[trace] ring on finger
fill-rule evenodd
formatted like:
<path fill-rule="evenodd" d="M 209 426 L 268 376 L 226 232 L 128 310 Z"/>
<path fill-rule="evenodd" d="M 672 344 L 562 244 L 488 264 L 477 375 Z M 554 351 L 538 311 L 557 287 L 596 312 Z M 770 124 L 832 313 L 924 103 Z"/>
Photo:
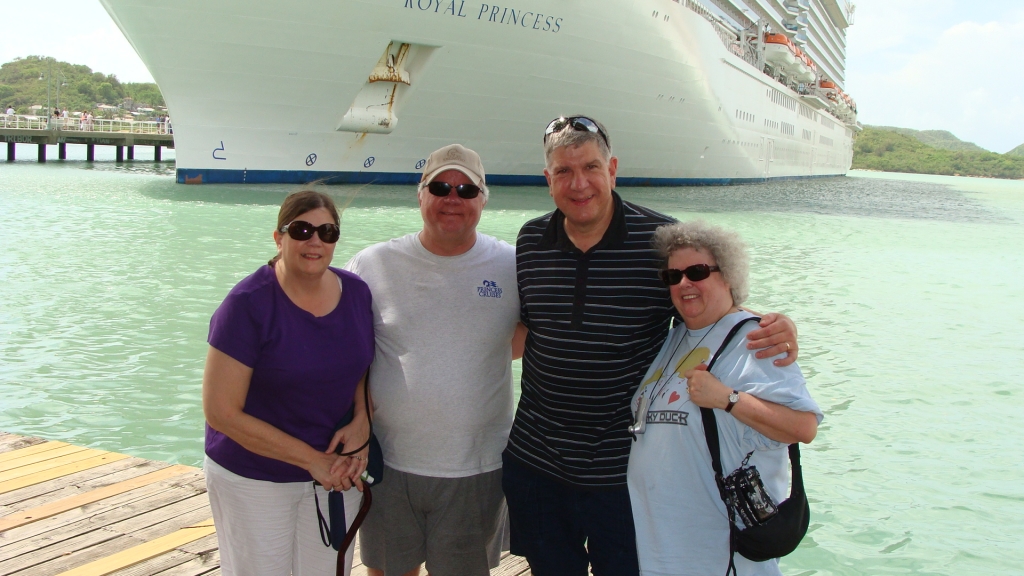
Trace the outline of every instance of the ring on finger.
<path fill-rule="evenodd" d="M 791 348 L 791 346 L 789 342 L 785 342 L 786 346 L 786 351 L 788 352 Z"/>

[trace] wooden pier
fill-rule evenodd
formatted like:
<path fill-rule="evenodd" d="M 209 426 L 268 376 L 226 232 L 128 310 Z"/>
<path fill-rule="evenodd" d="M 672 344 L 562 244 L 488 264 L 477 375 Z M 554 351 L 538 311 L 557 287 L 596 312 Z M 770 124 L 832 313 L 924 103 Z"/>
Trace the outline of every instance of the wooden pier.
<path fill-rule="evenodd" d="M 0 576 L 102 576 L 184 576 L 221 574 L 218 547 L 202 469 L 164 463 L 52 441 L 0 432 Z M 500 566 L 491 571 L 491 576 L 529 576 L 530 572 L 524 559 L 506 554 Z M 366 568 L 361 564 L 357 545 L 352 576 L 365 576 Z"/>

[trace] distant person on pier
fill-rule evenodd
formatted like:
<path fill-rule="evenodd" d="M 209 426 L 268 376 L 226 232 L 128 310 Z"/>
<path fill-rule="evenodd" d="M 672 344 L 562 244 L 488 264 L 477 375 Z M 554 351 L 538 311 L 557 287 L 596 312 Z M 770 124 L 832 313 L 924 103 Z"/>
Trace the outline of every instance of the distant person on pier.
<path fill-rule="evenodd" d="M 377 354 L 369 372 L 374 404 L 374 432 L 382 444 L 386 478 L 374 491 L 374 503 L 360 530 L 361 558 L 372 576 L 418 575 L 422 563 L 431 576 L 487 576 L 498 564 L 506 535 L 506 509 L 501 487 L 501 456 L 511 424 L 513 405 L 512 359 L 521 355 L 521 337 L 514 343 L 519 317 L 519 302 L 516 288 L 514 247 L 476 230 L 489 195 L 482 164 L 476 152 L 454 143 L 430 154 L 417 190 L 423 226 L 420 231 L 369 247 L 355 255 L 345 268 L 361 275 L 372 291 Z"/>
<path fill-rule="evenodd" d="M 503 482 L 511 524 L 511 553 L 526 557 L 535 575 L 584 576 L 592 565 L 594 573 L 633 576 L 639 573 L 633 516 L 625 477 L 632 439 L 627 429 L 633 422 L 629 402 L 666 339 L 675 313 L 668 290 L 657 276 L 664 262 L 650 244 L 655 229 L 675 219 L 622 199 L 615 191 L 617 165 L 606 129 L 591 117 L 575 116 L 551 120 L 544 133 L 545 175 L 557 210 L 523 225 L 517 241 L 517 271 L 522 323 L 529 329 L 525 344 L 520 401 L 503 460 Z M 796 328 L 787 317 L 769 313 L 761 322 L 762 328 L 747 334 L 760 359 L 787 353 L 777 364 L 789 364 L 796 360 Z"/>
<path fill-rule="evenodd" d="M 273 234 L 278 256 L 233 287 L 211 319 L 203 384 L 203 408 L 207 419 L 204 468 L 220 548 L 222 573 L 230 576 L 334 575 L 339 552 L 321 543 L 315 497 L 326 507 L 328 489 L 344 490 L 347 523 L 351 524 L 362 500 L 360 475 L 366 467 L 368 448 L 346 458 L 333 452 L 339 444 L 355 449 L 366 441 L 370 433 L 364 396 L 367 369 L 375 353 L 370 289 L 355 274 L 329 267 L 340 235 L 338 211 L 330 197 L 312 190 L 288 195 L 281 207 Z M 350 410 L 354 411 L 352 422 L 335 433 L 335 427 Z M 350 571 L 353 550 L 350 546 L 344 561 Z"/>
<path fill-rule="evenodd" d="M 9 115 L 15 115 L 16 113 L 14 108 L 12 107 L 14 106 L 9 106 L 6 111 L 6 114 Z"/>

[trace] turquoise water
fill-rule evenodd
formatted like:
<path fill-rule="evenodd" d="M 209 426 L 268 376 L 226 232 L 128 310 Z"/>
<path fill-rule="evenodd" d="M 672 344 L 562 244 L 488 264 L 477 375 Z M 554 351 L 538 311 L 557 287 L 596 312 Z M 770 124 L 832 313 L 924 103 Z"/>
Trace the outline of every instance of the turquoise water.
<path fill-rule="evenodd" d="M 782 562 L 787 574 L 1017 574 L 1024 559 L 1024 430 L 1020 379 L 1024 371 L 1024 182 L 864 173 L 845 178 L 720 188 L 622 189 L 626 198 L 682 218 L 702 217 L 740 231 L 753 253 L 751 308 L 789 313 L 800 327 L 801 364 L 826 417 L 817 439 L 803 453 L 813 515 L 811 530 L 800 549 Z M 201 375 L 209 316 L 231 286 L 274 254 L 271 233 L 280 201 L 293 186 L 178 186 L 171 181 L 172 164 L 53 163 L 43 166 L 21 161 L 0 167 L 0 430 L 46 437 L 161 460 L 197 465 L 202 457 Z M 365 245 L 419 229 L 419 215 L 411 187 L 331 187 L 328 192 L 353 201 L 345 213 L 335 263 L 340 265 Z M 522 222 L 552 209 L 546 189 L 496 187 L 479 229 L 512 242 Z"/>

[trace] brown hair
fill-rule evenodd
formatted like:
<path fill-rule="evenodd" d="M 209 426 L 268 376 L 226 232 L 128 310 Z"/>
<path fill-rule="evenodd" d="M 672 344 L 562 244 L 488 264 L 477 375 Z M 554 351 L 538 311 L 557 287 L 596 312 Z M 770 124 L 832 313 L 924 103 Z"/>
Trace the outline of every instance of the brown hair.
<path fill-rule="evenodd" d="M 325 209 L 331 214 L 335 224 L 340 224 L 340 216 L 333 200 L 328 195 L 311 190 L 303 190 L 288 195 L 282 204 L 278 213 L 277 231 L 304 213 L 321 208 Z M 280 258 L 280 253 L 267 262 L 272 268 Z"/>

